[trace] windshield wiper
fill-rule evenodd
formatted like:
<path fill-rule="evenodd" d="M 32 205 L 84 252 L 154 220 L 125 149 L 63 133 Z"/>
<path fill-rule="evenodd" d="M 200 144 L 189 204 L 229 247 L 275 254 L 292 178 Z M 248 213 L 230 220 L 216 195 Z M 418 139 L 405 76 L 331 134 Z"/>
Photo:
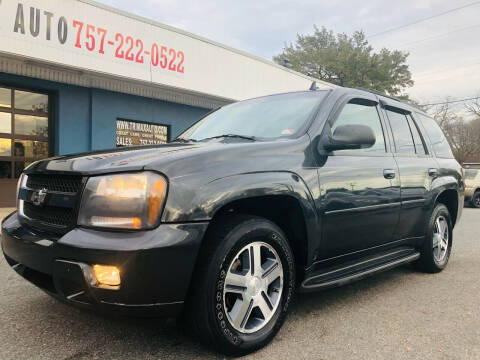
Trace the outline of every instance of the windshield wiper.
<path fill-rule="evenodd" d="M 214 136 L 205 138 L 200 140 L 201 141 L 209 140 L 219 138 L 237 138 L 244 139 L 252 141 L 256 141 L 256 139 L 254 136 L 250 136 L 234 134 L 224 134 L 222 135 Z"/>
<path fill-rule="evenodd" d="M 193 139 L 177 138 L 170 142 L 173 143 L 175 142 L 184 143 L 197 142 L 197 140 Z"/>

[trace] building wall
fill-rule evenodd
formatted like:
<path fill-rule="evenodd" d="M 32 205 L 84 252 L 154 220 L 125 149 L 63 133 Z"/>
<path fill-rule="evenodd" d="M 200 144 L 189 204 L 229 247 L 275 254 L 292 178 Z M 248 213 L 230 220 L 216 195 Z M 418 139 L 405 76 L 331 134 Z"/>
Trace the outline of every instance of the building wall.
<path fill-rule="evenodd" d="M 171 137 L 176 136 L 210 110 L 208 109 L 190 106 L 159 100 L 107 91 L 63 84 L 25 77 L 0 73 L 0 85 L 9 86 L 39 91 L 45 91 L 51 93 L 54 142 L 54 155 L 61 155 L 87 151 L 114 148 L 116 144 L 116 119 L 120 118 L 162 124 L 171 126 Z"/>
<path fill-rule="evenodd" d="M 162 101 L 122 94 L 118 93 L 113 95 L 110 91 L 91 89 L 92 109 L 92 149 L 99 149 L 115 147 L 115 136 L 110 136 L 116 132 L 116 119 L 119 118 L 171 125 L 171 136 L 176 136 L 210 110 L 207 109 L 197 108 L 189 106 Z"/>

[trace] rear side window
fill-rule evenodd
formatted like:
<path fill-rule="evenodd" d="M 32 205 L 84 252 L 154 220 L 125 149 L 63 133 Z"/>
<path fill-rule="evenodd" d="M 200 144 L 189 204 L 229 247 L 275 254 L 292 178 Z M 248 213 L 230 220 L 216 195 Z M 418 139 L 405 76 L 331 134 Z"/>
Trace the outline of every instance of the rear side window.
<path fill-rule="evenodd" d="M 404 114 L 396 112 L 390 110 L 386 110 L 392 130 L 395 144 L 396 152 L 406 154 L 415 154 L 415 146 L 410 127 L 408 123 L 407 118 Z"/>
<path fill-rule="evenodd" d="M 415 122 L 410 115 L 407 115 L 408 123 L 413 136 L 415 148 L 415 152 L 420 155 L 424 155 L 426 154 L 425 147 L 418 129 L 415 123 Z"/>
<path fill-rule="evenodd" d="M 376 137 L 376 142 L 372 147 L 364 149 L 350 150 L 345 150 L 349 152 L 370 152 L 385 153 L 386 150 L 383 130 L 378 112 L 376 106 L 356 103 L 357 99 L 355 99 L 345 105 L 337 119 L 334 123 L 331 129 L 332 135 L 336 128 L 341 125 L 346 125 L 359 124 L 369 126 L 373 131 Z M 341 153 L 343 149 L 338 152 Z"/>
<path fill-rule="evenodd" d="M 425 129 L 432 144 L 433 149 L 437 157 L 448 158 L 454 158 L 452 151 L 446 138 L 439 126 L 434 119 L 421 114 L 416 113 L 414 117 L 419 119 Z"/>

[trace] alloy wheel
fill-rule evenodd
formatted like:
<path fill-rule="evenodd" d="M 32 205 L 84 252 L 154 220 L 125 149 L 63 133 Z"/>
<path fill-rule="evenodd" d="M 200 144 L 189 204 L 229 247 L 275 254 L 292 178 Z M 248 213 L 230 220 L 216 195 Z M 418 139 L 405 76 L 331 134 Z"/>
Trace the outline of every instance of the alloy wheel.
<path fill-rule="evenodd" d="M 474 197 L 473 203 L 474 207 L 479 208 L 480 208 L 480 194 L 475 194 Z"/>
<path fill-rule="evenodd" d="M 263 242 L 253 242 L 242 248 L 235 256 L 229 266 L 225 279 L 223 293 L 223 301 L 228 320 L 232 327 L 242 333 L 253 333 L 263 328 L 273 316 L 279 305 L 282 293 L 284 276 L 281 260 L 273 247 Z"/>
<path fill-rule="evenodd" d="M 442 263 L 445 259 L 447 255 L 448 251 L 449 241 L 449 235 L 448 224 L 446 218 L 440 215 L 435 221 L 433 233 L 433 253 L 436 263 Z"/>

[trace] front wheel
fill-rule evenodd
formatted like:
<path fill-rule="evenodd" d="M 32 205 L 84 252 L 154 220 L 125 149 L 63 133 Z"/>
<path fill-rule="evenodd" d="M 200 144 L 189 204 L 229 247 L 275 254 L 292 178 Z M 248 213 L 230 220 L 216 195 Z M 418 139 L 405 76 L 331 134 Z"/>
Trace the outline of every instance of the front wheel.
<path fill-rule="evenodd" d="M 199 262 L 193 278 L 192 287 L 186 306 L 188 326 L 192 326 L 198 337 L 206 344 L 225 354 L 237 356 L 252 352 L 266 345 L 276 335 L 284 320 L 294 292 L 295 282 L 295 270 L 293 256 L 285 235 L 277 225 L 263 218 L 250 216 L 236 216 L 218 222 L 209 233 L 205 245 L 199 255 Z"/>
<path fill-rule="evenodd" d="M 417 264 L 421 270 L 431 273 L 436 273 L 442 271 L 447 265 L 450 256 L 453 236 L 453 228 L 451 218 L 448 210 L 446 206 L 440 203 L 435 206 L 435 207 L 430 218 L 428 226 L 426 238 L 422 249 L 421 250 L 421 256 Z"/>

